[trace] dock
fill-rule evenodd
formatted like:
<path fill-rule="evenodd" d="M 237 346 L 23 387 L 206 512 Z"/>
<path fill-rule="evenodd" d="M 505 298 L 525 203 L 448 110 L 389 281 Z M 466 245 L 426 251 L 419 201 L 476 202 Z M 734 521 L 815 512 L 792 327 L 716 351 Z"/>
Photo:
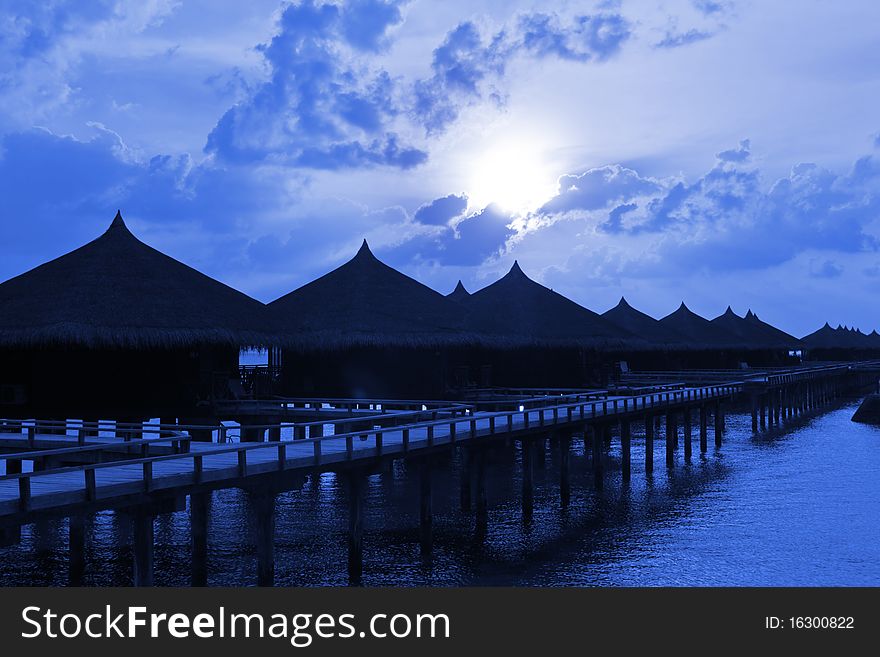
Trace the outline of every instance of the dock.
<path fill-rule="evenodd" d="M 432 469 L 438 466 L 437 454 L 462 450 L 462 508 L 473 509 L 477 523 L 487 522 L 485 468 L 493 446 L 515 445 L 522 451 L 522 512 L 530 517 L 534 503 L 532 466 L 543 455 L 548 437 L 560 447 L 559 501 L 564 507 L 570 500 L 569 452 L 573 441 L 582 441 L 585 454 L 590 453 L 595 485 L 601 488 L 608 459 L 606 448 L 615 432 L 620 442 L 620 473 L 625 482 L 634 475 L 631 455 L 632 423 L 645 423 L 645 473 L 653 472 L 655 440 L 663 438 L 664 466 L 676 468 L 680 442 L 684 460 L 691 459 L 696 447 L 702 453 L 722 448 L 725 414 L 735 403 L 751 409 L 753 431 L 762 432 L 827 405 L 841 396 L 877 387 L 880 362 L 867 361 L 754 372 L 746 372 L 641 373 L 618 390 L 499 390 L 462 401 L 304 399 L 244 400 L 228 404 L 221 412 L 237 421 L 205 424 L 50 422 L 31 419 L 0 419 L 0 459 L 5 460 L 6 474 L 0 477 L 0 546 L 19 541 L 21 526 L 48 518 L 69 517 L 70 584 L 82 583 L 85 516 L 110 508 L 131 516 L 134 554 L 131 582 L 142 587 L 153 584 L 153 519 L 159 514 L 185 509 L 189 497 L 192 540 L 192 584 L 207 584 L 208 506 L 212 490 L 244 488 L 256 528 L 257 584 L 270 586 L 274 581 L 274 500 L 280 492 L 299 488 L 310 474 L 334 471 L 346 481 L 349 501 L 348 576 L 356 584 L 363 574 L 363 503 L 365 478 L 401 458 L 418 465 L 420 542 L 423 555 L 432 552 Z"/>

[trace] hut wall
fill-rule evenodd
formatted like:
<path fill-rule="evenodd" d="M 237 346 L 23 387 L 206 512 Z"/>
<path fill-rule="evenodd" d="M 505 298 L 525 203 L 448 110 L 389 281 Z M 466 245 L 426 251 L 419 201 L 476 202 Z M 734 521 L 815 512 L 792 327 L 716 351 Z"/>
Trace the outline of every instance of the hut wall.
<path fill-rule="evenodd" d="M 281 393 L 290 396 L 364 398 L 392 398 L 417 399 L 442 398 L 446 391 L 448 375 L 447 353 L 435 348 L 397 348 L 358 347 L 338 350 L 285 351 L 282 356 Z"/>
<path fill-rule="evenodd" d="M 0 385 L 22 391 L 24 396 L 15 403 L 2 404 L 0 415 L 24 415 L 42 418 L 105 418 L 140 417 L 144 418 L 183 414 L 193 409 L 199 402 L 225 395 L 228 377 L 237 376 L 237 348 L 196 347 L 189 349 L 161 350 L 93 349 L 51 349 L 5 350 L 0 353 Z"/>

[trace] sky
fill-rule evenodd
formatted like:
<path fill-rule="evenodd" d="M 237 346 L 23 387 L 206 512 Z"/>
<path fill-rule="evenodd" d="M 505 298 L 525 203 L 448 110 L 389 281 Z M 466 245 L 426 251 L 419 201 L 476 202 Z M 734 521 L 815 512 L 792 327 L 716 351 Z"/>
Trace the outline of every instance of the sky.
<path fill-rule="evenodd" d="M 366 238 L 377 257 L 445 294 L 461 279 L 471 292 L 503 276 L 516 258 L 528 276 L 600 313 L 625 296 L 631 305 L 660 318 L 683 302 L 706 317 L 749 310 L 800 337 L 829 322 L 880 330 L 876 299 L 880 282 L 880 54 L 876 36 L 880 5 L 872 0 L 607 0 L 591 1 L 449 0 L 253 1 L 211 0 L 0 1 L 0 281 L 91 241 L 106 229 L 118 208 L 135 234 L 162 251 L 267 303 L 347 261 Z"/>

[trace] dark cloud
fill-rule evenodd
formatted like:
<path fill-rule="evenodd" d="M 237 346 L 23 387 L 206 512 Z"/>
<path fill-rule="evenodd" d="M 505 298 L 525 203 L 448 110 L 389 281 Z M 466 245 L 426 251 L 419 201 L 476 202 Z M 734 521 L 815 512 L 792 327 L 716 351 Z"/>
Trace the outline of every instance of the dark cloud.
<path fill-rule="evenodd" d="M 507 242 L 515 233 L 509 226 L 514 217 L 493 204 L 482 210 L 461 219 L 452 225 L 434 226 L 431 232 L 422 233 L 394 248 L 390 253 L 391 262 L 406 264 L 415 261 L 429 261 L 444 266 L 476 266 L 503 250 Z M 446 200 L 458 198 L 453 196 L 440 199 L 422 207 L 427 208 L 441 200 L 441 207 L 453 205 Z M 443 216 L 438 212 L 437 218 Z"/>
<path fill-rule="evenodd" d="M 617 165 L 609 165 L 589 170 L 581 174 L 569 174 L 559 178 L 559 193 L 539 210 L 539 214 L 553 214 L 581 210 L 594 210 L 606 207 L 609 203 L 622 202 L 638 196 L 652 195 L 658 193 L 662 188 L 656 181 L 642 177 L 634 170 Z"/>
<path fill-rule="evenodd" d="M 415 212 L 414 219 L 418 222 L 429 225 L 448 225 L 450 221 L 460 216 L 467 208 L 468 199 L 466 195 L 461 195 L 449 194 L 451 195 L 436 199 L 422 206 Z"/>
<path fill-rule="evenodd" d="M 339 48 L 340 41 L 356 49 L 372 51 L 380 49 L 387 29 L 401 21 L 400 2 L 365 0 L 339 5 L 304 0 L 286 7 L 280 18 L 279 31 L 269 44 L 260 48 L 271 71 L 270 79 L 256 89 L 246 101 L 227 110 L 208 137 L 206 150 L 230 162 L 253 162 L 269 158 L 307 168 L 332 169 L 380 166 L 409 168 L 426 161 L 427 153 L 413 146 L 403 145 L 390 124 L 400 111 L 394 99 L 394 84 L 386 72 L 365 73 L 346 60 Z"/>

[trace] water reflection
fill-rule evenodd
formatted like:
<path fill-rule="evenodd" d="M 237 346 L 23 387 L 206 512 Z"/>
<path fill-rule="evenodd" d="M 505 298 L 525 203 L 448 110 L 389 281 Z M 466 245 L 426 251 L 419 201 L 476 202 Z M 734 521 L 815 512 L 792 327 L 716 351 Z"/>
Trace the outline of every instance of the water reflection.
<path fill-rule="evenodd" d="M 498 448 L 486 465 L 488 510 L 485 525 L 476 521 L 473 498 L 470 511 L 461 510 L 459 454 L 441 458 L 434 476 L 434 550 L 429 560 L 421 557 L 418 524 L 418 465 L 401 462 L 369 478 L 365 503 L 365 586 L 530 585 L 538 586 L 655 585 L 876 585 L 880 580 L 880 538 L 875 521 L 880 514 L 880 430 L 849 422 L 855 404 L 848 404 L 821 417 L 801 421 L 788 431 L 752 437 L 748 415 L 729 415 L 725 447 L 700 454 L 697 439 L 692 460 L 686 464 L 680 446 L 673 471 L 663 467 L 662 439 L 655 446 L 655 472 L 644 474 L 644 427 L 633 426 L 632 481 L 623 483 L 617 465 L 617 440 L 613 441 L 602 491 L 594 485 L 590 455 L 580 440 L 572 443 L 570 459 L 571 500 L 567 509 L 560 506 L 558 446 L 553 445 L 533 463 L 534 503 L 530 519 L 522 506 L 521 451 L 512 447 Z M 346 585 L 347 499 L 343 482 L 330 473 L 308 478 L 301 489 L 279 495 L 276 507 L 276 582 L 281 585 Z M 210 585 L 252 585 L 256 571 L 245 496 L 240 490 L 217 491 L 210 506 L 209 579 Z M 67 520 L 43 522 L 23 528 L 21 545 L 0 550 L 0 582 L 5 585 L 64 585 L 67 581 Z M 124 513 L 104 512 L 87 521 L 86 585 L 129 585 L 131 564 L 130 525 Z M 161 515 L 155 523 L 155 578 L 158 585 L 188 586 L 190 573 L 188 512 Z"/>

